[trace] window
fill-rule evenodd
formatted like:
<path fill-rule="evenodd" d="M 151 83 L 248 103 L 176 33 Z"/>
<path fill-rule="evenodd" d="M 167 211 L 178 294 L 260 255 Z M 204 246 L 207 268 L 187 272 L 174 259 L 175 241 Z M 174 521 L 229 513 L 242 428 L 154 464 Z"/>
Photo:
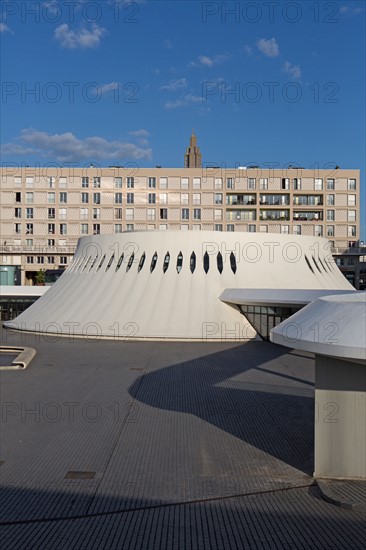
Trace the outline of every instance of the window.
<path fill-rule="evenodd" d="M 89 177 L 82 177 L 81 180 L 82 180 L 81 184 L 82 188 L 88 188 L 89 186 Z"/>
<path fill-rule="evenodd" d="M 53 256 L 47 256 L 47 263 L 50 264 L 54 264 L 55 262 L 55 257 Z"/>
<path fill-rule="evenodd" d="M 26 192 L 26 203 L 28 204 L 33 203 L 34 199 L 34 195 L 33 192 Z M 52 193 L 50 194 L 54 195 L 56 194 Z"/>
<path fill-rule="evenodd" d="M 26 179 L 26 187 L 33 187 L 34 180 L 33 176 L 27 176 Z"/>
<path fill-rule="evenodd" d="M 127 188 L 134 188 L 134 177 L 127 177 Z"/>
<path fill-rule="evenodd" d="M 214 181 L 214 185 L 215 189 L 222 189 L 223 185 L 222 178 L 215 178 Z"/>
<path fill-rule="evenodd" d="M 167 224 L 160 224 L 159 226 L 159 230 L 167 230 L 168 227 Z"/>
<path fill-rule="evenodd" d="M 314 236 L 317 237 L 322 237 L 323 235 L 323 227 L 320 225 L 315 225 L 314 228 Z"/>
<path fill-rule="evenodd" d="M 93 177 L 93 188 L 100 188 L 101 186 L 101 178 L 99 177 Z"/>
<path fill-rule="evenodd" d="M 21 234 L 21 227 L 22 227 L 21 223 L 15 223 L 14 226 L 14 230 L 15 234 Z"/>
<path fill-rule="evenodd" d="M 328 210 L 327 213 L 327 221 L 334 221 L 335 219 L 335 211 L 333 210 Z"/>
<path fill-rule="evenodd" d="M 356 237 L 356 227 L 355 225 L 352 225 L 348 226 L 348 237 Z"/>
<path fill-rule="evenodd" d="M 98 208 L 93 208 L 93 212 L 92 216 L 93 220 L 99 220 L 100 218 L 100 209 Z"/>
<path fill-rule="evenodd" d="M 356 195 L 348 195 L 348 206 L 356 206 Z"/>
<path fill-rule="evenodd" d="M 115 208 L 114 211 L 114 218 L 118 220 L 122 220 L 122 208 Z"/>
<path fill-rule="evenodd" d="M 67 214 L 67 209 L 65 208 L 60 208 L 59 211 L 59 220 L 66 220 Z"/>
<path fill-rule="evenodd" d="M 47 246 L 52 247 L 56 246 L 55 245 L 55 240 L 53 239 L 48 239 L 47 242 Z"/>
<path fill-rule="evenodd" d="M 234 178 L 227 178 L 227 189 L 234 189 Z"/>
<path fill-rule="evenodd" d="M 293 234 L 296 235 L 301 235 L 301 225 L 294 225 L 293 228 Z"/>
<path fill-rule="evenodd" d="M 50 188 L 54 188 L 55 186 L 55 177 L 51 176 L 47 178 L 47 187 Z"/>
<path fill-rule="evenodd" d="M 294 178 L 293 182 L 293 186 L 294 190 L 301 190 L 301 178 Z"/>
<path fill-rule="evenodd" d="M 65 223 L 61 223 L 59 227 L 59 231 L 60 235 L 66 235 L 67 233 L 67 224 Z"/>
<path fill-rule="evenodd" d="M 148 203 L 151 204 L 155 204 L 156 202 L 156 194 L 154 193 L 149 193 L 148 196 Z"/>
<path fill-rule="evenodd" d="M 284 234 L 289 234 L 289 225 L 281 225 L 281 233 Z"/>
<path fill-rule="evenodd" d="M 126 214 L 125 212 L 126 220 L 127 221 L 132 221 L 134 218 L 134 209 L 132 208 L 126 208 Z"/>
<path fill-rule="evenodd" d="M 256 189 L 256 178 L 248 178 L 248 189 Z"/>
<path fill-rule="evenodd" d="M 88 235 L 89 230 L 88 227 L 89 227 L 87 223 L 82 223 L 81 226 L 81 235 Z"/>
<path fill-rule="evenodd" d="M 193 205 L 200 205 L 201 203 L 201 194 L 197 193 L 196 193 L 194 194 L 193 195 Z"/>
<path fill-rule="evenodd" d="M 48 226 L 48 234 L 55 234 L 55 224 L 53 223 L 49 223 Z"/>
<path fill-rule="evenodd" d="M 181 196 L 181 205 L 188 205 L 189 203 L 189 194 L 187 193 L 182 193 Z"/>
<path fill-rule="evenodd" d="M 151 190 L 151 188 L 156 188 L 156 178 L 154 177 L 149 177 L 148 180 L 148 186 Z"/>
<path fill-rule="evenodd" d="M 181 218 L 183 220 L 189 220 L 189 208 L 184 208 L 182 209 Z"/>
<path fill-rule="evenodd" d="M 357 221 L 356 220 L 356 210 L 349 210 L 348 213 L 348 221 L 353 222 Z"/>
<path fill-rule="evenodd" d="M 59 180 L 59 188 L 67 188 L 67 178 L 65 177 L 60 177 Z"/>
<path fill-rule="evenodd" d="M 334 190 L 335 188 L 335 180 L 331 178 L 328 178 L 327 181 L 327 190 Z"/>
<path fill-rule="evenodd" d="M 134 231 L 134 224 L 127 224 L 126 226 L 126 230 L 129 231 Z"/>
<path fill-rule="evenodd" d="M 147 217 L 148 221 L 154 221 L 156 218 L 156 212 L 154 208 L 148 208 L 147 213 Z"/>
<path fill-rule="evenodd" d="M 81 202 L 84 204 L 88 204 L 89 200 L 89 194 L 90 193 L 85 192 L 81 193 Z"/>
<path fill-rule="evenodd" d="M 67 263 L 67 257 L 65 256 L 60 256 L 60 264 L 62 265 L 66 265 Z"/>
<path fill-rule="evenodd" d="M 201 209 L 199 208 L 194 208 L 193 213 L 193 219 L 196 220 L 201 220 Z"/>
<path fill-rule="evenodd" d="M 217 231 L 223 231 L 223 225 L 221 224 L 215 224 L 214 226 L 214 230 Z"/>
<path fill-rule="evenodd" d="M 14 187 L 21 187 L 22 185 L 22 178 L 19 176 L 15 176 L 14 179 Z"/>
<path fill-rule="evenodd" d="M 26 207 L 26 218 L 29 219 L 33 219 L 33 209 L 32 207 L 28 207 L 27 209 Z"/>
<path fill-rule="evenodd" d="M 335 202 L 335 195 L 333 194 L 327 194 L 327 206 L 334 206 Z"/>
<path fill-rule="evenodd" d="M 21 201 L 21 192 L 15 192 L 15 201 L 16 203 L 20 203 Z"/>
<path fill-rule="evenodd" d="M 61 204 L 67 204 L 67 192 L 60 192 L 59 197 L 61 198 L 59 199 Z"/>
<path fill-rule="evenodd" d="M 55 192 L 51 192 L 47 193 L 47 203 L 50 204 L 55 204 Z"/>
<path fill-rule="evenodd" d="M 217 220 L 222 220 L 222 210 L 220 209 L 215 209 L 214 212 L 214 219 Z"/>
<path fill-rule="evenodd" d="M 16 218 L 20 219 L 22 216 L 22 208 L 20 207 L 14 209 L 14 214 L 15 218 Z"/>
<path fill-rule="evenodd" d="M 327 237 L 334 237 L 335 233 L 335 226 L 333 225 L 328 225 L 327 228 Z"/>
<path fill-rule="evenodd" d="M 47 211 L 48 215 L 48 219 L 55 219 L 55 208 L 48 208 Z"/>
<path fill-rule="evenodd" d="M 160 193 L 159 200 L 160 204 L 164 204 L 164 205 L 168 204 L 168 195 L 165 193 Z"/>
<path fill-rule="evenodd" d="M 97 193 L 93 193 L 93 203 L 96 204 L 100 204 L 101 202 L 101 195 L 98 191 Z"/>
<path fill-rule="evenodd" d="M 120 192 L 116 193 L 115 192 L 115 196 L 114 200 L 115 204 L 122 204 L 122 193 Z"/>
<path fill-rule="evenodd" d="M 181 189 L 188 189 L 189 187 L 189 178 L 185 177 L 182 177 L 181 180 Z"/>
<path fill-rule="evenodd" d="M 356 179 L 349 179 L 348 182 L 348 190 L 356 190 Z"/>
<path fill-rule="evenodd" d="M 194 177 L 193 180 L 193 189 L 200 189 L 201 187 L 201 178 L 199 177 Z"/>
<path fill-rule="evenodd" d="M 87 208 L 81 208 L 80 211 L 80 219 L 83 220 L 87 220 L 88 218 L 89 212 Z"/>
<path fill-rule="evenodd" d="M 248 228 L 249 232 L 256 232 L 256 225 L 253 224 L 249 224 Z"/>
<path fill-rule="evenodd" d="M 122 188 L 122 177 L 115 177 L 114 180 L 114 184 L 115 188 Z"/>
<path fill-rule="evenodd" d="M 168 178 L 166 177 L 161 177 L 160 180 L 160 189 L 167 189 L 168 187 Z"/>
<path fill-rule="evenodd" d="M 33 234 L 33 223 L 27 223 L 26 226 L 26 233 L 27 235 L 32 234 Z"/>
<path fill-rule="evenodd" d="M 99 235 L 100 233 L 100 224 L 98 223 L 94 224 L 93 225 L 93 235 Z"/>
<path fill-rule="evenodd" d="M 268 188 L 268 178 L 260 178 L 260 189 L 263 190 L 267 190 Z"/>
<path fill-rule="evenodd" d="M 322 190 L 323 188 L 323 179 L 321 178 L 315 178 L 314 183 L 314 189 L 317 190 Z"/>
<path fill-rule="evenodd" d="M 216 193 L 215 196 L 215 204 L 223 204 L 223 194 L 221 193 Z"/>
<path fill-rule="evenodd" d="M 40 264 L 44 264 L 44 256 L 37 256 L 37 263 Z"/>
<path fill-rule="evenodd" d="M 122 233 L 122 224 L 115 224 L 114 227 L 114 233 L 117 234 Z"/>
<path fill-rule="evenodd" d="M 30 264 L 33 264 L 34 262 L 34 257 L 32 256 L 27 256 L 26 258 L 26 262 Z"/>
<path fill-rule="evenodd" d="M 227 231 L 229 232 L 233 232 L 235 231 L 235 227 L 234 224 L 228 224 L 227 227 Z"/>
<path fill-rule="evenodd" d="M 134 204 L 134 193 L 127 193 L 127 204 Z"/>
<path fill-rule="evenodd" d="M 281 189 L 286 190 L 288 190 L 290 187 L 290 182 L 289 178 L 282 178 L 281 181 Z"/>
<path fill-rule="evenodd" d="M 160 219 L 167 220 L 168 218 L 168 212 L 167 208 L 161 208 L 160 211 Z"/>

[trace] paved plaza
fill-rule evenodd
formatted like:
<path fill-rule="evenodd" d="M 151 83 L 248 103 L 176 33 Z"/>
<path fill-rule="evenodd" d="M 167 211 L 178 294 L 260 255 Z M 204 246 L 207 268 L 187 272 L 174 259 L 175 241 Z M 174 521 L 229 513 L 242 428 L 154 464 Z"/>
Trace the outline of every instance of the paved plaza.
<path fill-rule="evenodd" d="M 359 549 L 364 548 L 366 525 L 365 510 L 342 508 L 324 500 L 312 477 L 314 422 L 327 422 L 329 411 L 318 410 L 314 402 L 314 361 L 312 355 L 263 342 L 196 343 L 96 341 L 17 333 L 2 330 L 3 345 L 34 347 L 38 353 L 25 371 L 1 371 L 1 544 L 3 549 L 153 549 Z M 338 421 L 342 411 L 333 410 L 332 421 Z"/>

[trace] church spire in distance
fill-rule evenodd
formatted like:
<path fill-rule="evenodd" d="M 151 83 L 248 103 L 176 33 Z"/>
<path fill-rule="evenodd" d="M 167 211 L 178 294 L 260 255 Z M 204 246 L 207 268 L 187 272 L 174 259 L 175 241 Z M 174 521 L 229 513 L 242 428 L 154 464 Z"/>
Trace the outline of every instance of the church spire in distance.
<path fill-rule="evenodd" d="M 184 158 L 184 164 L 185 168 L 198 168 L 202 167 L 202 157 L 200 149 L 197 145 L 197 139 L 194 133 L 194 129 L 192 127 L 192 133 L 190 137 L 190 145 L 186 148 L 186 152 Z"/>

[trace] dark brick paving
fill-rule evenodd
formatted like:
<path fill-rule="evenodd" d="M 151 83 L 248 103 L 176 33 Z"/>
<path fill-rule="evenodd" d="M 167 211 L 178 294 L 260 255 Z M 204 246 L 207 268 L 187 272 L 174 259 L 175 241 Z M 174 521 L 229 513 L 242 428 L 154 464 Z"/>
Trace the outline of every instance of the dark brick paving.
<path fill-rule="evenodd" d="M 1 510 L 1 548 L 44 549 L 185 548 L 189 549 L 238 548 L 268 549 L 277 548 L 362 549 L 366 539 L 365 516 L 364 512 L 339 508 L 321 499 L 319 488 L 312 484 L 313 454 L 314 364 L 310 355 L 292 352 L 268 343 L 137 343 L 60 339 L 6 331 L 2 336 L 4 343 L 32 346 L 38 353 L 26 371 L 0 372 L 2 404 L 0 473 L 2 487 Z"/>

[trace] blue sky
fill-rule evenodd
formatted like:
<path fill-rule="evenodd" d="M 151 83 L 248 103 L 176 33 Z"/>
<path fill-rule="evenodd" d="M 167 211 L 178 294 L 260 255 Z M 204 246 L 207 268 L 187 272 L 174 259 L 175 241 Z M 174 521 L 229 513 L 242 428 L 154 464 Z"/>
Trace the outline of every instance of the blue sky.
<path fill-rule="evenodd" d="M 2 163 L 46 164 L 51 163 L 85 165 L 91 162 L 102 165 L 135 163 L 140 166 L 182 166 L 184 152 L 193 126 L 206 163 L 230 166 L 250 164 L 285 166 L 291 163 L 307 168 L 337 165 L 343 168 L 361 168 L 364 188 L 365 118 L 365 1 L 230 2 L 168 1 L 151 0 L 132 2 L 121 0 L 69 0 L 25 1 L 1 0 L 2 125 L 1 129 Z M 362 208 L 362 238 L 365 240 L 365 212 Z"/>

